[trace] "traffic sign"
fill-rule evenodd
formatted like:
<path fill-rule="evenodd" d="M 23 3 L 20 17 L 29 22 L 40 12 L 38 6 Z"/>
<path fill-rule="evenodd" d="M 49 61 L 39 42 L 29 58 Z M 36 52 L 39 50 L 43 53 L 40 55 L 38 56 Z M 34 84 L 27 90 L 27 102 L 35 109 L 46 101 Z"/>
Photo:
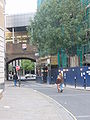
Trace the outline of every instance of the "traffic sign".
<path fill-rule="evenodd" d="M 20 66 L 16 66 L 16 71 L 20 70 Z"/>
<path fill-rule="evenodd" d="M 22 44 L 22 49 L 25 50 L 26 50 L 27 46 L 27 44 Z"/>

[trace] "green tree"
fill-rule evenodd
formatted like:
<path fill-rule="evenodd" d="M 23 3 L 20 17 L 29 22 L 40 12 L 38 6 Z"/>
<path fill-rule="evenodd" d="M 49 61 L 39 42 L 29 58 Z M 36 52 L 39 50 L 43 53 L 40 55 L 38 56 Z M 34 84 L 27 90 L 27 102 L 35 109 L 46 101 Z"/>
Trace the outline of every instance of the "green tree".
<path fill-rule="evenodd" d="M 32 20 L 28 30 L 31 37 L 31 40 L 32 44 L 36 44 L 38 48 L 39 52 L 41 56 L 53 54 L 56 54 L 58 50 L 62 48 L 63 49 L 69 53 L 71 54 L 71 51 L 74 55 L 75 54 L 77 45 L 78 46 L 80 46 L 86 42 L 86 23 L 84 22 L 85 12 L 85 6 L 82 7 L 82 5 L 80 1 L 78 0 L 45 0 L 37 11 L 37 12 L 33 21 Z"/>
<path fill-rule="evenodd" d="M 8 70 L 9 72 L 13 70 L 13 66 L 10 64 L 8 66 Z"/>
<path fill-rule="evenodd" d="M 29 70 L 27 71 L 34 70 L 35 66 L 34 67 L 34 62 L 33 62 L 29 60 L 22 60 L 21 63 L 21 67 L 25 70 Z"/>

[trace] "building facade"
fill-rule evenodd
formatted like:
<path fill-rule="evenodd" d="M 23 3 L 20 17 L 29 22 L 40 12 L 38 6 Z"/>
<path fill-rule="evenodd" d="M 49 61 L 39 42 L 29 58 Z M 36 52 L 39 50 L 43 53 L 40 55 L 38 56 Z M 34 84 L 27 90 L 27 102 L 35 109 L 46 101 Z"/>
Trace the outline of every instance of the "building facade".
<path fill-rule="evenodd" d="M 36 62 L 36 58 L 35 55 L 36 51 L 36 47 L 31 45 L 30 42 L 30 35 L 28 35 L 28 31 L 27 28 L 28 28 L 30 24 L 30 20 L 34 20 L 33 19 L 35 15 L 35 13 L 25 13 L 27 14 L 23 14 L 7 15 L 6 18 L 6 30 L 5 34 L 6 40 L 6 72 L 7 80 L 12 79 L 9 76 L 11 75 L 12 76 L 15 71 L 15 67 L 17 66 L 21 66 L 21 63 L 23 59 L 27 59 L 32 61 L 35 62 Z M 22 68 L 21 72 L 24 76 L 24 72 L 25 73 L 23 69 Z"/>
<path fill-rule="evenodd" d="M 30 20 L 34 18 L 34 13 L 30 13 L 28 14 L 24 14 L 10 15 L 6 16 L 6 30 L 7 28 L 6 32 L 6 36 L 5 34 L 6 38 L 6 42 L 19 43 L 28 43 L 29 42 L 29 38 L 27 30 L 28 25 L 29 27 L 30 21 Z"/>
<path fill-rule="evenodd" d="M 4 10 L 5 6 L 5 0 L 0 0 L 0 89 L 3 89 L 4 87 L 4 78 L 5 74 L 4 76 L 5 71 L 4 73 L 4 68 L 5 64 L 4 66 L 5 52 L 5 38 L 4 35 L 5 37 L 4 30 L 5 30 L 4 23 L 4 16 L 5 10 L 4 12 L 5 8 Z"/>

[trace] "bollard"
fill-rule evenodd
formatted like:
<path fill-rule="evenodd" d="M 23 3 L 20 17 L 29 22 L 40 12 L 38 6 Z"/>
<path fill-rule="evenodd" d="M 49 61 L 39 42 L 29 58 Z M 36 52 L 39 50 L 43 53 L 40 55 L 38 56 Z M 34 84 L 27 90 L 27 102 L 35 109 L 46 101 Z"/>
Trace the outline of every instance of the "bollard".
<path fill-rule="evenodd" d="M 19 79 L 19 88 L 21 84 L 21 79 Z"/>
<path fill-rule="evenodd" d="M 76 77 L 74 77 L 75 85 L 75 89 L 76 87 Z"/>
<path fill-rule="evenodd" d="M 86 77 L 84 77 L 84 89 L 86 89 Z"/>
<path fill-rule="evenodd" d="M 64 79 L 64 84 L 66 88 L 66 76 Z"/>
<path fill-rule="evenodd" d="M 64 84 L 66 88 L 66 73 L 64 73 Z"/>

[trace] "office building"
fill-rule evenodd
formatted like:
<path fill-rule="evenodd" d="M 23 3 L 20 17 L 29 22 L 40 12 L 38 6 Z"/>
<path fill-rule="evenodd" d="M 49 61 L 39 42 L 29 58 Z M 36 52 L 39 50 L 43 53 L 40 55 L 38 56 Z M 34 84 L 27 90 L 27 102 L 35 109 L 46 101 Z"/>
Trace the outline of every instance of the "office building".
<path fill-rule="evenodd" d="M 27 28 L 30 24 L 30 20 L 34 18 L 34 13 L 29 13 L 31 14 L 24 14 L 10 15 L 6 16 L 6 30 L 7 28 L 6 35 L 6 42 L 19 43 L 23 43 L 21 42 L 25 43 L 29 43 L 29 38 L 27 30 Z"/>

